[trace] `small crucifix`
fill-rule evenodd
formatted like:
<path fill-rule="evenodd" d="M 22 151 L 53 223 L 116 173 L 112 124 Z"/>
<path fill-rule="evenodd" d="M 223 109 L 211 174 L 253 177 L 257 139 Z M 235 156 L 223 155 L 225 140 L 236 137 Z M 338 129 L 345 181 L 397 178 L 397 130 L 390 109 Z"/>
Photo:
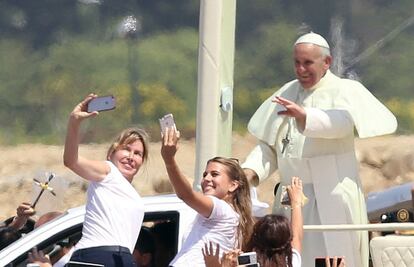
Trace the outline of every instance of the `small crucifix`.
<path fill-rule="evenodd" d="M 282 151 L 282 155 L 286 149 L 286 148 L 290 142 L 290 140 L 288 134 L 288 132 L 285 137 L 285 138 L 282 139 L 282 146 L 283 144 Z"/>

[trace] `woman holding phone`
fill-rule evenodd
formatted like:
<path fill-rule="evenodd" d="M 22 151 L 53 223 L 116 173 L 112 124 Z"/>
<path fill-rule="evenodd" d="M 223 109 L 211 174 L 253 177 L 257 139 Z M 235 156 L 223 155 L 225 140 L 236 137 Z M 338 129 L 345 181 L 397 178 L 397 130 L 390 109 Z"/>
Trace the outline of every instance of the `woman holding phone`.
<path fill-rule="evenodd" d="M 178 197 L 198 213 L 195 219 L 192 227 L 181 249 L 169 265 L 174 267 L 183 266 L 205 266 L 202 250 L 204 243 L 209 241 L 220 244 L 223 251 L 227 251 L 238 247 L 242 248 L 245 244 L 245 239 L 251 234 L 253 222 L 251 211 L 251 203 L 249 185 L 246 177 L 237 160 L 229 158 L 216 157 L 209 160 L 205 169 L 201 183 L 202 192 L 195 191 L 179 168 L 175 158 L 178 147 L 179 132 L 173 127 L 169 127 L 162 133 L 162 145 L 161 152 L 168 174 L 170 180 Z"/>
<path fill-rule="evenodd" d="M 100 113 L 96 111 L 88 112 L 88 104 L 98 96 L 91 93 L 81 102 L 75 106 L 69 118 L 63 159 L 65 166 L 81 177 L 89 181 L 87 193 L 86 213 L 82 233 L 82 237 L 76 246 L 70 261 L 75 261 L 99 264 L 103 264 L 107 267 L 116 266 L 133 266 L 134 262 L 132 254 L 142 223 L 144 215 L 144 208 L 140 196 L 131 184 L 134 177 L 148 157 L 148 150 L 147 135 L 142 129 L 127 129 L 121 132 L 109 148 L 105 160 L 98 160 L 88 159 L 78 154 L 80 140 L 79 133 L 81 123 L 86 119 L 95 117 Z"/>

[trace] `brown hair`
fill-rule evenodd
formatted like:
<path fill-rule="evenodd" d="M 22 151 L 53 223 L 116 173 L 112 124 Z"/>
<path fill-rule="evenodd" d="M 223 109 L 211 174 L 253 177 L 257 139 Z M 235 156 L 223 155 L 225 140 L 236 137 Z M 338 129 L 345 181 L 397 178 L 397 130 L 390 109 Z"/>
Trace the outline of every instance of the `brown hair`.
<path fill-rule="evenodd" d="M 148 157 L 148 146 L 149 148 L 148 141 L 148 135 L 145 131 L 145 130 L 138 128 L 129 128 L 124 130 L 117 136 L 117 137 L 113 143 L 112 143 L 107 152 L 107 159 L 109 160 L 112 155 L 119 147 L 133 143 L 138 140 L 142 143 L 144 149 L 143 154 L 143 162 L 146 162 Z"/>
<path fill-rule="evenodd" d="M 255 251 L 257 254 L 257 259 L 261 267 L 292 267 L 292 248 L 291 244 L 292 238 L 292 234 L 289 220 L 284 216 L 271 214 L 263 217 L 254 224 L 253 232 L 247 244 L 247 251 Z"/>
<path fill-rule="evenodd" d="M 249 183 L 243 170 L 236 159 L 220 157 L 216 157 L 209 160 L 207 164 L 211 162 L 216 162 L 226 166 L 227 173 L 229 177 L 232 181 L 236 181 L 238 185 L 237 189 L 232 193 L 233 195 L 231 201 L 231 203 L 235 210 L 240 216 L 240 219 L 237 236 L 242 249 L 243 251 L 247 242 L 247 238 L 251 235 L 253 227 L 254 221 L 253 222 L 252 212 Z"/>

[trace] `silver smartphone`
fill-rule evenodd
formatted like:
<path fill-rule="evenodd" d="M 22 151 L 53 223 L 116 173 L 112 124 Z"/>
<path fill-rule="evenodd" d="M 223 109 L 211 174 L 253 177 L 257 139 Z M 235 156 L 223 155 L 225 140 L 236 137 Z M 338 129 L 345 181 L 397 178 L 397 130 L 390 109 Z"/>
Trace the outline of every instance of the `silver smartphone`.
<path fill-rule="evenodd" d="M 160 126 L 161 128 L 161 132 L 164 133 L 167 127 L 168 128 L 175 128 L 175 122 L 172 114 L 170 113 L 171 114 L 166 114 L 166 115 L 159 119 Z"/>
<path fill-rule="evenodd" d="M 96 97 L 89 102 L 88 105 L 87 111 L 89 112 L 100 111 L 105 111 L 115 109 L 116 105 L 115 97 L 112 95 L 108 95 L 106 96 Z"/>
<path fill-rule="evenodd" d="M 247 252 L 239 255 L 237 259 L 238 265 L 245 265 L 250 266 L 256 264 L 257 264 L 257 256 L 256 252 Z"/>

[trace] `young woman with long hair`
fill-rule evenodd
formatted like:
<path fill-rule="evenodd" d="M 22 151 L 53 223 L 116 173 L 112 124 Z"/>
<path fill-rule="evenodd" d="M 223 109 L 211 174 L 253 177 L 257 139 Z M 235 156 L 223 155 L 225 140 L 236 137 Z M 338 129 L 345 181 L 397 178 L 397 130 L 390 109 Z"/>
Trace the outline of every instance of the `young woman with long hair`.
<path fill-rule="evenodd" d="M 205 243 L 210 242 L 219 243 L 223 251 L 227 251 L 239 247 L 244 248 L 245 244 L 244 240 L 251 235 L 253 223 L 249 185 L 246 177 L 238 162 L 234 159 L 221 157 L 217 157 L 210 159 L 207 163 L 201 183 L 202 192 L 195 191 L 187 179 L 181 171 L 176 161 L 175 156 L 178 148 L 179 132 L 174 128 L 167 128 L 162 137 L 162 144 L 161 153 L 171 182 L 177 195 L 181 199 L 198 213 L 196 217 L 192 228 L 181 249 L 170 264 L 170 266 L 205 266 L 202 250 Z"/>

